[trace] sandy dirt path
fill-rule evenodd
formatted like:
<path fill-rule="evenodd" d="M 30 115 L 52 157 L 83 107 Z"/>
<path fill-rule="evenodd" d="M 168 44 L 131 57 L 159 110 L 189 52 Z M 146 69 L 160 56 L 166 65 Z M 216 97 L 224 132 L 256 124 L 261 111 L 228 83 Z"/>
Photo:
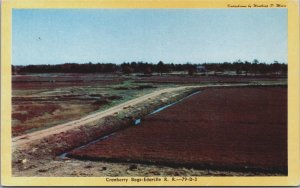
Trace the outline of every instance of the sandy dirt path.
<path fill-rule="evenodd" d="M 41 139 L 47 136 L 64 132 L 94 121 L 98 120 L 106 116 L 114 114 L 114 113 L 122 111 L 124 107 L 132 106 L 145 101 L 149 99 L 149 98 L 153 98 L 158 96 L 164 93 L 177 91 L 189 88 L 193 88 L 214 87 L 239 86 L 243 86 L 250 85 L 252 84 L 212 84 L 214 85 L 190 86 L 183 86 L 172 88 L 168 88 L 154 91 L 154 92 L 145 95 L 128 101 L 118 105 L 110 108 L 106 110 L 94 113 L 73 121 L 57 125 L 49 128 L 34 132 L 15 137 L 12 138 L 13 146 L 18 146 L 26 144 L 35 140 Z"/>

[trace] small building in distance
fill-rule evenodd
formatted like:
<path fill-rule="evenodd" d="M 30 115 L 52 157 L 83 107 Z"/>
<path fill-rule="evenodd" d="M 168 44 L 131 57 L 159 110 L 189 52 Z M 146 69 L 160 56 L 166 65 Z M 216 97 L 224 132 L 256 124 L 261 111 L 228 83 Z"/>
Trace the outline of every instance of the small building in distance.
<path fill-rule="evenodd" d="M 201 65 L 197 65 L 196 68 L 197 73 L 203 73 L 207 72 L 207 68 L 206 70 L 205 66 Z"/>

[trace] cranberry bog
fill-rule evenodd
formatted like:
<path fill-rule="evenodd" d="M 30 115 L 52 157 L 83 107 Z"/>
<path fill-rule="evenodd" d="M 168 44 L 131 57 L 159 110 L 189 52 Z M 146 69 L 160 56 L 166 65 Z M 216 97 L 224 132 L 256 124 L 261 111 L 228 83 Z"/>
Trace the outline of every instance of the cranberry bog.
<path fill-rule="evenodd" d="M 256 75 L 258 76 L 235 76 L 221 75 L 211 76 L 213 75 L 207 76 L 199 76 L 177 75 L 166 75 L 168 74 L 160 76 L 140 77 L 134 80 L 137 82 L 154 83 L 175 83 L 179 84 L 204 83 L 202 84 L 209 83 L 243 83 L 258 82 L 262 82 L 262 81 L 267 83 L 270 82 L 276 82 L 281 81 L 286 82 L 287 78 L 286 76 Z"/>
<path fill-rule="evenodd" d="M 225 170 L 225 171 L 254 172 L 263 172 L 287 175 L 287 87 L 244 87 L 242 88 L 209 88 L 203 89 L 198 93 L 183 100 L 161 111 L 150 114 L 141 119 L 141 123 L 123 130 L 82 147 L 75 149 L 68 153 L 68 156 L 78 159 L 89 160 L 119 162 L 131 162 L 178 167 L 182 166 L 191 168 Z"/>
<path fill-rule="evenodd" d="M 67 74 L 61 73 L 54 73 L 50 74 L 44 74 L 14 75 L 12 78 L 13 85 L 13 89 L 17 90 L 46 89 L 51 89 L 67 87 L 76 86 L 93 86 L 101 84 L 101 85 L 105 85 L 121 83 L 124 79 L 113 74 L 77 74 L 71 73 Z"/>

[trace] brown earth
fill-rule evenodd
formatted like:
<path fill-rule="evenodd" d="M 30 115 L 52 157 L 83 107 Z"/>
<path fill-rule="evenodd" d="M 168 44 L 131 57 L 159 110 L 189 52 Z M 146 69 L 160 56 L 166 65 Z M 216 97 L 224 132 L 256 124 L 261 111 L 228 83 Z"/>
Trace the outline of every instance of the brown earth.
<path fill-rule="evenodd" d="M 224 171 L 208 169 L 199 169 L 180 167 L 176 168 L 165 166 L 134 163 L 116 163 L 101 161 L 88 161 L 65 158 L 62 159 L 58 158 L 49 160 L 39 160 L 38 163 L 33 164 L 28 160 L 23 162 L 23 170 L 19 170 L 13 169 L 13 175 L 17 177 L 62 177 L 151 177 L 156 176 L 160 177 L 173 176 L 218 176 L 279 176 L 283 174 L 269 174 L 258 172 L 244 172 Z"/>
<path fill-rule="evenodd" d="M 66 102 L 62 103 L 57 101 L 39 102 L 32 102 L 26 103 L 22 102 L 22 103 L 13 107 L 14 109 L 12 113 L 13 124 L 12 125 L 12 136 L 18 136 L 22 135 L 26 133 L 33 132 L 42 129 L 48 128 L 62 122 L 69 121 L 80 118 L 86 114 L 90 113 L 100 108 L 103 104 L 98 103 L 96 104 L 85 104 L 78 102 L 74 102 L 74 101 L 70 104 L 66 105 Z"/>
<path fill-rule="evenodd" d="M 71 151 L 69 156 L 80 159 L 85 159 L 124 162 L 134 162 L 169 165 L 170 166 L 183 166 L 197 168 L 228 170 L 249 171 L 260 171 L 287 174 L 287 91 L 286 87 L 274 87 L 262 88 L 222 88 L 218 89 L 214 88 L 206 89 L 199 94 L 193 96 L 156 114 L 149 115 L 142 119 L 141 125 L 129 128 L 107 138 L 83 148 Z"/>

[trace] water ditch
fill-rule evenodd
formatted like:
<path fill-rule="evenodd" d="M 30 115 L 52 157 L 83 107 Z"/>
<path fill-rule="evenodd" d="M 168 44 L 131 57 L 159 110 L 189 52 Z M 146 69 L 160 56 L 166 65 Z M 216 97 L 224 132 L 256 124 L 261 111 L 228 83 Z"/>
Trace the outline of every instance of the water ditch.
<path fill-rule="evenodd" d="M 176 101 L 166 105 L 164 105 L 154 110 L 145 116 L 152 115 L 170 107 L 184 100 L 201 92 L 202 91 L 198 91 L 200 90 L 193 92 L 190 94 Z M 114 132 L 107 135 L 101 137 L 86 144 L 73 149 L 71 151 L 78 150 L 88 146 L 97 142 L 102 141 L 116 134 L 118 132 Z M 142 123 L 142 118 L 137 118 L 133 120 L 132 124 L 136 126 L 137 126 Z M 70 151 L 63 153 L 58 156 L 60 159 L 64 159 L 67 158 Z"/>
<path fill-rule="evenodd" d="M 97 142 L 100 141 L 104 140 L 117 133 L 115 132 L 114 132 L 110 134 L 99 138 L 86 144 L 76 148 L 72 150 L 71 151 L 78 150 L 88 146 Z M 66 158 L 68 154 L 70 151 L 68 152 L 62 153 L 63 154 L 59 155 L 59 158 L 62 159 Z"/>
<path fill-rule="evenodd" d="M 162 106 L 148 114 L 148 115 L 152 115 L 161 111 L 178 103 L 188 98 L 201 92 L 202 91 L 197 91 L 179 100 L 169 104 Z M 139 125 L 141 122 L 142 121 L 140 117 L 138 120 L 137 118 L 134 122 L 134 125 Z"/>

